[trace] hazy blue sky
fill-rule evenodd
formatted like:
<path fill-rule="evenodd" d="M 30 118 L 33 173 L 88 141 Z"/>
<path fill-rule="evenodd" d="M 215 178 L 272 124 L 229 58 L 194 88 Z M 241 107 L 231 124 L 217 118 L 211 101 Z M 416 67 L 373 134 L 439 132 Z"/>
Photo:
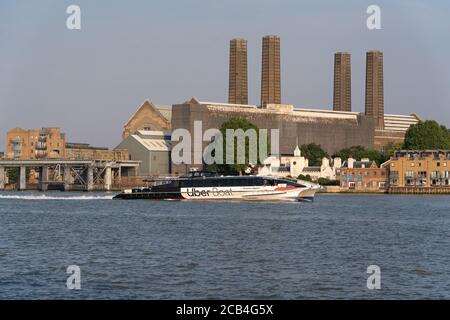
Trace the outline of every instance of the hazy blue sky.
<path fill-rule="evenodd" d="M 44 0 L 37 1 L 0 0 L 0 150 L 4 149 L 6 132 L 13 127 L 36 128 L 43 126 L 61 126 L 70 142 L 87 142 L 97 146 L 114 147 L 119 143 L 123 124 L 141 103 L 148 98 L 156 103 L 167 104 L 180 103 L 195 95 L 202 100 L 227 102 L 229 40 L 234 37 L 246 37 L 249 45 L 249 103 L 258 104 L 260 91 L 261 37 L 267 34 L 281 35 L 282 65 L 282 101 L 301 107 L 330 109 L 332 105 L 333 52 L 344 50 L 352 52 L 353 111 L 363 111 L 364 105 L 365 51 L 379 49 L 385 53 L 385 113 L 408 114 L 414 112 L 423 118 L 433 118 L 450 127 L 450 0 L 370 0 L 188 0 L 180 1 Z M 71 31 L 66 28 L 66 7 L 71 4 L 80 5 L 82 12 L 82 31 Z M 382 8 L 382 30 L 370 31 L 366 28 L 366 9 L 373 3 Z"/>

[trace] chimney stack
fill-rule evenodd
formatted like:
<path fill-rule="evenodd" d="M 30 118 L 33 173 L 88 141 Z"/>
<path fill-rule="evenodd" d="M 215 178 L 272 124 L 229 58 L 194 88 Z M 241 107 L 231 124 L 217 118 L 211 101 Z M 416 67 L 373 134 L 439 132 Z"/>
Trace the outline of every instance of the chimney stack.
<path fill-rule="evenodd" d="M 247 63 L 247 40 L 235 38 L 230 41 L 229 64 L 229 95 L 228 102 L 234 104 L 248 104 L 248 86 Z"/>
<path fill-rule="evenodd" d="M 383 53 L 380 51 L 368 51 L 366 58 L 366 86 L 365 109 L 365 114 L 374 118 L 375 124 L 375 129 L 382 130 L 384 129 L 384 86 L 383 63 Z"/>
<path fill-rule="evenodd" d="M 347 52 L 335 52 L 334 71 L 334 84 L 333 107 L 333 111 L 351 111 L 351 54 Z"/>
<path fill-rule="evenodd" d="M 264 36 L 262 42 L 262 66 L 261 89 L 261 107 L 264 107 L 268 104 L 281 104 L 281 93 L 280 48 L 280 36 Z"/>

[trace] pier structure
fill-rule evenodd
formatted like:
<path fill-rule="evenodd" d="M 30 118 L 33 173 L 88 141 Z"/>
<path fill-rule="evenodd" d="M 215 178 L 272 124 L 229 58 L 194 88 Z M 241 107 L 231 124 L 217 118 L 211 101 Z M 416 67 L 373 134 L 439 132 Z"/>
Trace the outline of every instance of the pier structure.
<path fill-rule="evenodd" d="M 18 190 L 27 190 L 27 173 L 30 169 L 34 169 L 38 174 L 38 189 L 42 191 L 47 191 L 50 185 L 58 185 L 63 191 L 76 190 L 92 191 L 95 190 L 111 190 L 114 180 L 120 183 L 122 176 L 136 176 L 140 161 L 116 161 L 84 160 L 51 160 L 0 160 L 0 190 L 4 190 L 6 185 L 8 173 L 8 169 L 19 168 Z"/>

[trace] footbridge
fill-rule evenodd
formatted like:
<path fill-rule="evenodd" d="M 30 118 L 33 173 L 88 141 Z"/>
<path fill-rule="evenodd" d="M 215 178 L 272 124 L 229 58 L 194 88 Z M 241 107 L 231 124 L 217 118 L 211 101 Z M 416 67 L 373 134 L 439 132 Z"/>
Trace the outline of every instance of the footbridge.
<path fill-rule="evenodd" d="M 19 167 L 18 190 L 27 190 L 27 176 L 31 170 L 37 173 L 38 179 L 38 189 L 44 191 L 48 190 L 50 184 L 60 184 L 65 192 L 73 188 L 79 190 L 91 191 L 96 190 L 111 190 L 114 179 L 120 181 L 122 175 L 127 176 L 135 176 L 141 161 L 111 161 L 89 160 L 56 160 L 0 160 L 0 190 L 4 190 L 8 179 L 8 170 Z"/>

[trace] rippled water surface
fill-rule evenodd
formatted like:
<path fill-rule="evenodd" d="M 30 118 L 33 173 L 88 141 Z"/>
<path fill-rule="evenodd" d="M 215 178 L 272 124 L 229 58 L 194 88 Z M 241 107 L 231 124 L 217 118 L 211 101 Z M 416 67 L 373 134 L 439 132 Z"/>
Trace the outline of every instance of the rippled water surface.
<path fill-rule="evenodd" d="M 0 193 L 0 299 L 42 298 L 147 299 L 248 298 L 289 299 L 332 298 L 345 299 L 358 298 L 369 299 L 450 298 L 450 196 L 383 196 L 319 195 L 314 203 L 210 202 L 112 201 L 112 194 L 64 193 Z M 81 269 L 81 290 L 67 290 L 66 285 L 66 267 L 77 264 Z M 378 265 L 381 269 L 382 290 L 367 290 L 368 265 Z"/>

